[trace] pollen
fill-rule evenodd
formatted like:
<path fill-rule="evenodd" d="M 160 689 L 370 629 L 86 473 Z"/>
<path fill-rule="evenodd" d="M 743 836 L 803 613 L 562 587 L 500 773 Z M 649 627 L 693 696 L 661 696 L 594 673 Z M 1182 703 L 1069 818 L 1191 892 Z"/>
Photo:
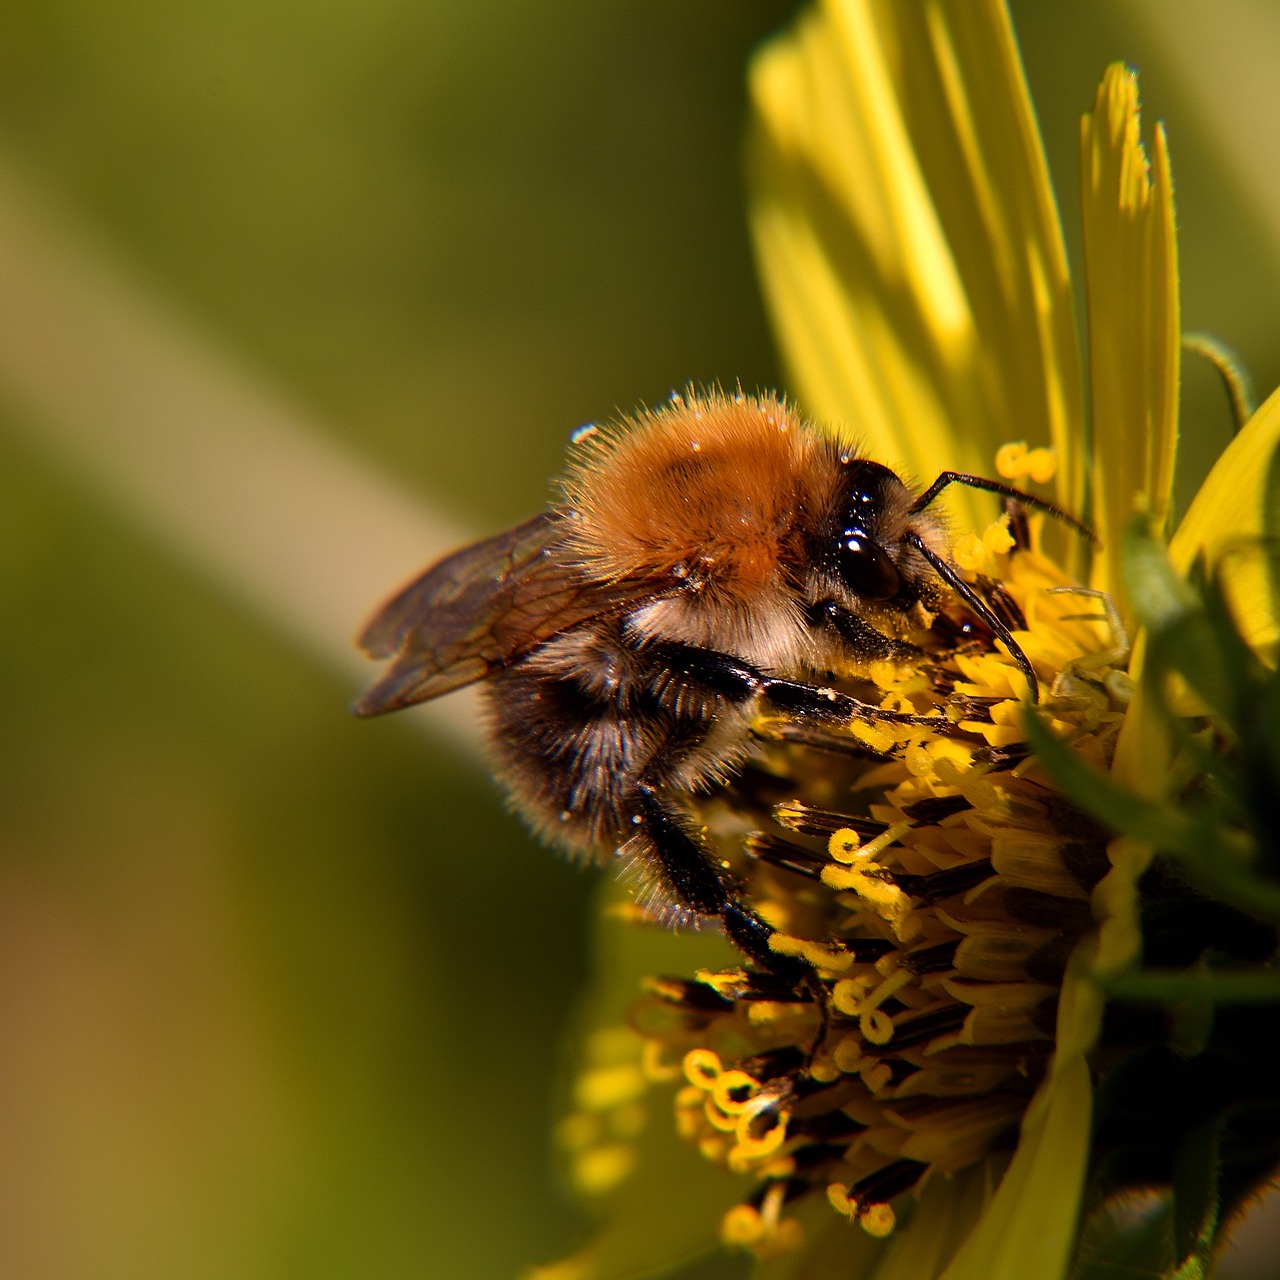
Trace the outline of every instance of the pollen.
<path fill-rule="evenodd" d="M 567 1159 L 568 1173 L 573 1184 L 583 1195 L 601 1195 L 628 1179 L 639 1158 L 634 1141 L 652 1121 L 648 1093 L 654 1076 L 645 1066 L 655 1056 L 649 1042 L 625 1027 L 595 1033 L 586 1046 L 586 1063 L 574 1086 L 574 1109 L 562 1118 L 556 1130 L 557 1144 Z"/>
<path fill-rule="evenodd" d="M 1004 555 L 1010 552 L 1015 546 L 1015 540 L 1009 528 L 1009 519 L 1004 517 L 994 522 L 984 530 L 981 541 L 989 554 L 995 556 Z"/>
<path fill-rule="evenodd" d="M 854 964 L 854 956 L 837 944 L 799 938 L 779 932 L 770 937 L 770 949 L 780 954 L 802 958 L 816 969 L 832 973 L 842 972 Z"/>
<path fill-rule="evenodd" d="M 846 864 L 852 863 L 860 851 L 862 841 L 858 833 L 848 828 L 841 828 L 834 832 L 828 842 L 828 854 L 835 861 Z"/>
<path fill-rule="evenodd" d="M 996 468 L 999 475 L 1007 480 L 1016 481 L 1026 478 L 1037 484 L 1044 484 L 1050 481 L 1056 473 L 1057 461 L 1055 451 L 1046 447 L 1029 448 L 1025 441 L 1007 443 L 999 448 L 996 455 Z"/>
<path fill-rule="evenodd" d="M 775 953 L 805 961 L 811 974 L 797 985 L 744 967 L 651 981 L 632 1022 L 649 1040 L 643 1074 L 650 1080 L 679 1068 L 676 1129 L 702 1156 L 755 1181 L 755 1191 L 723 1219 L 723 1238 L 764 1258 L 799 1240 L 791 1206 L 812 1193 L 874 1237 L 888 1236 L 922 1182 L 1007 1152 L 1051 1058 L 1058 987 L 1073 947 L 1093 928 L 1092 892 L 1109 868 L 1106 834 L 1055 791 L 1024 740 L 1024 678 L 1008 652 L 982 629 L 962 631 L 944 618 L 913 639 L 925 657 L 908 670 L 883 662 L 849 691 L 869 705 L 910 713 L 851 726 L 814 729 L 805 744 L 762 747 L 760 767 L 736 785 L 734 804 L 762 828 L 746 842 L 726 834 L 718 845 L 760 916 L 786 924 L 770 941 Z M 1124 709 L 1117 679 L 1129 651 L 1107 619 L 1107 603 L 1081 590 L 1000 521 L 974 540 L 983 561 L 981 580 L 1041 679 L 1041 711 L 1087 760 L 1108 764 Z M 1043 451 L 1009 445 L 1005 465 L 1035 481 L 1044 474 Z M 601 1076 L 595 1091 L 615 1108 L 624 1105 L 630 1076 Z M 606 1125 L 596 1147 L 622 1140 Z"/>
<path fill-rule="evenodd" d="M 991 550 L 984 539 L 971 532 L 967 532 L 956 539 L 951 548 L 952 559 L 959 568 L 970 574 L 981 572 L 989 567 L 991 560 Z"/>
<path fill-rule="evenodd" d="M 637 1159 L 635 1149 L 628 1144 L 615 1143 L 590 1148 L 579 1155 L 574 1164 L 573 1173 L 574 1181 L 580 1192 L 586 1195 L 600 1195 L 622 1182 L 632 1172 Z"/>
<path fill-rule="evenodd" d="M 1043 485 L 1052 480 L 1057 470 L 1057 460 L 1055 452 L 1051 448 L 1039 447 L 1028 452 L 1026 459 L 1026 474 L 1034 483 Z"/>
<path fill-rule="evenodd" d="M 858 1221 L 865 1231 L 873 1237 L 882 1238 L 892 1234 L 896 1224 L 896 1216 L 891 1205 L 882 1203 L 867 1206 L 858 1216 Z"/>
<path fill-rule="evenodd" d="M 633 1101 L 646 1090 L 646 1080 L 642 1067 L 634 1062 L 598 1068 L 578 1077 L 576 1093 L 579 1106 L 588 1111 L 601 1111 Z"/>
<path fill-rule="evenodd" d="M 776 1182 L 766 1193 L 760 1206 L 741 1204 L 729 1210 L 722 1222 L 720 1235 L 726 1244 L 745 1247 L 761 1258 L 770 1258 L 794 1251 L 803 1242 L 803 1231 L 799 1222 L 792 1218 L 781 1218 L 782 1184 Z"/>

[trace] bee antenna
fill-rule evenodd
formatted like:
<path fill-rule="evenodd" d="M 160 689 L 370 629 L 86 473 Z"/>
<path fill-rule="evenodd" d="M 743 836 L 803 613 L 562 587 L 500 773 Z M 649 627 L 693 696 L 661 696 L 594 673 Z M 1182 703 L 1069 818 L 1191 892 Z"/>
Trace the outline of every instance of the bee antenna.
<path fill-rule="evenodd" d="M 1097 549 L 1101 546 L 1100 540 L 1093 530 L 1061 508 L 1054 504 L 1026 493 L 1007 484 L 975 475 L 944 470 L 911 506 L 911 514 L 919 513 L 929 507 L 943 490 L 953 483 L 1001 495 L 1016 500 L 1024 505 L 1043 512 L 1065 523 L 1086 539 Z"/>
<path fill-rule="evenodd" d="M 1039 703 L 1039 684 L 1032 665 L 1024 651 L 1014 638 L 1009 628 L 995 613 L 988 604 L 946 559 L 930 549 L 916 532 L 908 532 L 904 537 L 926 560 L 940 577 L 950 586 L 1003 643 L 1028 682 L 1033 703 Z"/>

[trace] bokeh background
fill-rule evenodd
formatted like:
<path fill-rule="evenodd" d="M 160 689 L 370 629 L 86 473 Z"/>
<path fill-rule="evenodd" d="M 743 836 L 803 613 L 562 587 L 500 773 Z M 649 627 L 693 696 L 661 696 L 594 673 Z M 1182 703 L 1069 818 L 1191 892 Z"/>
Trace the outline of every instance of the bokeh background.
<path fill-rule="evenodd" d="M 502 528 L 543 504 L 569 430 L 697 380 L 767 388 L 780 379 L 753 277 L 739 168 L 747 53 L 795 9 L 783 0 L 629 3 L 426 0 L 169 0 L 9 0 L 0 29 L 0 1276 L 57 1280 L 166 1277 L 508 1277 L 568 1250 L 586 1224 L 558 1183 L 548 1135 L 563 1071 L 564 1030 L 588 969 L 593 877 L 535 848 L 503 808 L 452 714 L 358 724 L 345 711 L 360 681 L 344 637 L 429 547 L 413 541 Z M 1213 41 L 1197 36 L 1200 4 L 1021 1 L 1013 6 L 1074 253 L 1076 123 L 1106 62 L 1122 56 L 1140 68 L 1148 117 L 1167 120 L 1177 178 L 1186 321 L 1236 346 L 1264 393 L 1280 380 L 1280 213 L 1274 203 L 1279 92 L 1280 29 L 1266 0 L 1216 5 Z M 1187 367 L 1188 492 L 1230 428 L 1216 379 Z M 739 1260 L 690 1266 L 686 1278 L 742 1275 Z"/>

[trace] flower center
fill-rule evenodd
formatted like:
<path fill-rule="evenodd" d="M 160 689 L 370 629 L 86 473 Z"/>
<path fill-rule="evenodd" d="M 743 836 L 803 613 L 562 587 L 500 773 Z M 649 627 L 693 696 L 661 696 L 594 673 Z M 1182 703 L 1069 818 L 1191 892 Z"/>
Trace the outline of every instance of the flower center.
<path fill-rule="evenodd" d="M 988 630 L 967 617 L 943 613 L 920 639 L 925 658 L 907 669 L 881 663 L 848 679 L 862 700 L 949 721 L 949 730 L 880 721 L 848 729 L 806 728 L 760 720 L 758 757 L 704 811 L 710 834 L 744 879 L 753 907 L 778 931 L 773 946 L 814 966 L 810 984 L 794 990 L 775 977 L 737 967 L 684 979 L 654 979 L 633 1018 L 654 1063 L 680 1064 L 684 1082 L 675 1099 L 678 1130 L 708 1158 L 755 1180 L 755 1191 L 723 1220 L 723 1236 L 764 1256 L 797 1243 L 799 1226 L 785 1207 L 806 1193 L 824 1190 L 831 1206 L 879 1237 L 895 1229 L 894 1200 L 929 1177 L 951 1173 L 1015 1145 L 1019 1123 L 1051 1056 L 1058 989 L 1070 952 L 1093 923 L 1090 893 L 1109 868 L 1105 834 L 1056 793 L 1027 748 L 1022 728 L 1024 677 Z M 1033 663 L 1053 730 L 1101 768 L 1108 764 L 1129 691 L 1120 671 L 1128 652 L 1105 599 L 1078 588 L 1026 544 L 1026 531 L 1002 522 L 957 550 L 957 559 Z M 740 852 L 743 822 L 757 828 Z"/>

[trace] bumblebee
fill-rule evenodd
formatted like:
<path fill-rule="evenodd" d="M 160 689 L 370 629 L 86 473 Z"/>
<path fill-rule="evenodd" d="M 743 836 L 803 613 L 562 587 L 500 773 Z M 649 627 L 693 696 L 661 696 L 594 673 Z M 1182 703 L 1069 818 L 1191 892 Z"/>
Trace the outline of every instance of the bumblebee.
<path fill-rule="evenodd" d="M 620 857 L 639 880 L 638 897 L 648 911 L 676 927 L 718 923 L 746 958 L 790 982 L 802 981 L 804 964 L 771 949 L 772 928 L 745 903 L 739 882 L 703 843 L 688 802 L 731 781 L 752 750 L 752 724 L 762 714 L 831 726 L 857 720 L 932 720 L 880 709 L 823 683 L 877 661 L 920 662 L 924 656 L 913 640 L 935 611 L 957 598 L 1012 655 L 1036 697 L 1035 675 L 1007 624 L 948 558 L 946 529 L 933 501 L 952 482 L 979 488 L 1064 514 L 998 482 L 947 471 L 918 494 L 891 469 L 860 454 L 851 440 L 812 424 L 779 397 L 680 396 L 612 427 L 578 431 L 560 501 L 530 520 L 443 558 L 380 608 L 358 640 L 369 656 L 392 663 L 355 706 L 359 716 L 379 715 L 482 681 L 488 740 L 496 771 L 518 810 L 542 838 L 586 860 Z"/>

